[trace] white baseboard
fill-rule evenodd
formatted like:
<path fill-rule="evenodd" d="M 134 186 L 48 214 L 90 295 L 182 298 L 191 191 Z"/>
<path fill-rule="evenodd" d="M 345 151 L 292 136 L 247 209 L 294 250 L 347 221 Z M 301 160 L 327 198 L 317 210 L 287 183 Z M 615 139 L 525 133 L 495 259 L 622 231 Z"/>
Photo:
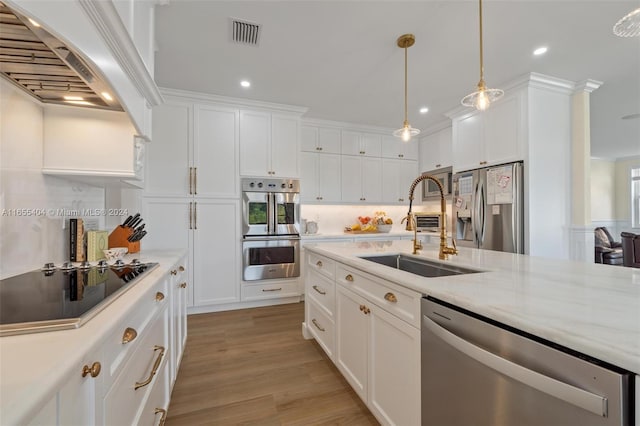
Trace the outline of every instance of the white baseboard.
<path fill-rule="evenodd" d="M 285 304 L 295 303 L 299 303 L 302 301 L 300 296 L 292 297 L 245 302 L 240 302 L 216 305 L 198 306 L 192 306 L 187 308 L 187 314 L 189 315 L 205 313 L 220 312 L 224 311 L 244 309 Z"/>

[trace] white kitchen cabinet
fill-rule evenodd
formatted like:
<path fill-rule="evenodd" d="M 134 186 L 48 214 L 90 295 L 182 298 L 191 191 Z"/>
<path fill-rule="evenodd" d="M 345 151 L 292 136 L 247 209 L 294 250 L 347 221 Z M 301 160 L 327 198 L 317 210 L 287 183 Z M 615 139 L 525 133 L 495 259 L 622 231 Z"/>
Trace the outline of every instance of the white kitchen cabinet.
<path fill-rule="evenodd" d="M 237 109 L 205 104 L 195 104 L 191 102 L 169 99 L 167 103 L 155 108 L 153 123 L 155 138 L 148 150 L 148 169 L 146 194 L 153 195 L 220 197 L 235 197 L 239 196 L 238 173 L 238 121 L 239 113 Z"/>
<path fill-rule="evenodd" d="M 413 139 L 409 142 L 405 142 L 398 138 L 391 136 L 382 136 L 381 155 L 383 158 L 387 158 L 411 160 L 418 160 L 418 153 L 419 151 L 417 139 Z"/>
<path fill-rule="evenodd" d="M 241 301 L 258 301 L 279 298 L 295 297 L 299 298 L 301 294 L 299 279 L 297 278 L 281 279 L 274 279 L 255 281 L 243 281 L 241 288 Z"/>
<path fill-rule="evenodd" d="M 188 306 L 203 306 L 240 301 L 240 275 L 241 268 L 239 230 L 240 211 L 239 200 L 229 199 L 198 199 L 194 201 L 181 198 L 145 197 L 143 201 L 143 215 L 148 233 L 144 241 L 149 248 L 158 249 L 180 248 L 189 250 L 190 263 L 186 280 L 193 285 L 187 285 Z"/>
<path fill-rule="evenodd" d="M 302 203 L 333 202 L 341 202 L 341 156 L 336 154 L 330 154 L 307 152 L 300 152 L 300 159 L 301 168 L 300 177 L 301 185 L 300 196 Z"/>
<path fill-rule="evenodd" d="M 342 155 L 341 160 L 342 197 L 341 198 L 343 202 L 364 202 L 371 203 L 380 202 L 382 198 L 382 164 L 380 158 L 373 158 L 361 156 Z"/>
<path fill-rule="evenodd" d="M 381 136 L 377 134 L 343 130 L 342 133 L 341 154 L 346 155 L 376 157 L 381 157 Z"/>
<path fill-rule="evenodd" d="M 336 128 L 312 126 L 310 125 L 303 125 L 301 128 L 301 151 L 306 152 L 320 152 L 328 154 L 341 154 L 341 142 L 342 138 L 340 129 Z"/>
<path fill-rule="evenodd" d="M 256 176 L 297 177 L 299 173 L 298 163 L 299 145 L 299 116 L 247 110 L 241 110 L 240 115 L 240 174 L 246 176 Z"/>
<path fill-rule="evenodd" d="M 418 143 L 419 147 L 419 169 L 422 173 L 438 169 L 452 166 L 453 147 L 452 142 L 452 127 L 446 128 L 421 138 Z"/>
<path fill-rule="evenodd" d="M 413 181 L 419 174 L 417 161 L 386 159 L 382 159 L 382 201 L 385 203 L 408 203 L 409 192 L 410 186 Z"/>
<path fill-rule="evenodd" d="M 492 104 L 490 108 L 482 112 L 475 111 L 453 119 L 453 170 L 456 172 L 522 160 L 524 156 L 522 147 L 521 126 L 521 96 L 516 94 Z"/>
<path fill-rule="evenodd" d="M 173 389 L 186 343 L 187 333 L 187 287 L 189 286 L 188 275 L 188 266 L 186 257 L 184 257 L 171 267 L 169 274 L 169 290 L 171 294 L 171 320 L 170 322 L 171 338 L 170 346 L 171 350 L 171 360 L 168 371 L 169 377 L 170 390 Z"/>

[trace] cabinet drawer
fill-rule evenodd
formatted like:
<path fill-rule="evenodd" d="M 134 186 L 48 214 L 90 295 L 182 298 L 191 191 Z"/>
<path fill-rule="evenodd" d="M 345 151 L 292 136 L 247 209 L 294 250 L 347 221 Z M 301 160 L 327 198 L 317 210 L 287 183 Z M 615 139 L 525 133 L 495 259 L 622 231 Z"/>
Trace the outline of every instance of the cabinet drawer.
<path fill-rule="evenodd" d="M 356 269 L 346 267 L 342 265 L 338 265 L 336 269 L 336 282 L 364 297 L 390 313 L 416 327 L 420 327 L 420 306 L 421 294 L 398 285 L 372 276 Z"/>
<path fill-rule="evenodd" d="M 314 271 L 308 271 L 306 282 L 306 295 L 317 303 L 325 312 L 328 316 L 333 317 L 335 298 L 335 285 L 333 281 Z"/>
<path fill-rule="evenodd" d="M 169 353 L 166 334 L 168 318 L 168 310 L 164 309 L 155 319 L 146 332 L 138 347 L 124 367 L 106 396 L 104 402 L 105 424 L 113 425 L 136 424 L 140 413 L 145 396 L 158 384 L 158 372 L 162 372 L 165 367 Z"/>
<path fill-rule="evenodd" d="M 275 298 L 300 296 L 301 292 L 298 279 L 283 281 L 276 281 L 268 283 L 253 285 L 242 284 L 242 301 L 268 299 Z"/>
<path fill-rule="evenodd" d="M 307 327 L 318 343 L 329 357 L 333 360 L 334 356 L 335 328 L 333 320 L 328 317 L 325 311 L 318 306 L 312 299 L 308 301 L 306 301 L 308 312 L 309 323 Z"/>
<path fill-rule="evenodd" d="M 168 279 L 162 279 L 149 292 L 138 301 L 133 311 L 120 321 L 118 327 L 106 338 L 105 351 L 105 367 L 108 366 L 105 376 L 105 383 L 108 389 L 108 387 L 119 373 L 123 366 L 140 344 L 147 332 L 148 327 L 159 311 L 163 309 L 169 302 L 169 296 Z"/>
<path fill-rule="evenodd" d="M 332 260 L 323 256 L 318 255 L 313 253 L 307 252 L 307 262 L 310 271 L 314 270 L 325 276 L 333 281 L 335 275 L 336 262 Z"/>

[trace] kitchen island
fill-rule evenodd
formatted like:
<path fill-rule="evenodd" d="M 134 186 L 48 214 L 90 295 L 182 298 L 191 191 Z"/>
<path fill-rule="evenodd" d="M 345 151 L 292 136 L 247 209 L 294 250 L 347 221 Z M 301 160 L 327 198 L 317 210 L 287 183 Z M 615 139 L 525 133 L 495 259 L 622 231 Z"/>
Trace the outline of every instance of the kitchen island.
<path fill-rule="evenodd" d="M 327 323 L 336 329 L 335 338 L 318 339 L 319 333 L 309 314 L 302 329 L 306 337 L 314 336 L 354 387 L 358 374 L 352 371 L 349 359 L 342 359 L 338 348 L 340 340 L 347 342 L 340 334 L 340 295 L 346 300 L 351 297 L 364 313 L 372 317 L 376 308 L 397 310 L 396 318 L 405 319 L 406 325 L 419 328 L 419 303 L 412 299 L 422 296 L 429 296 L 631 372 L 640 375 L 640 270 L 474 249 L 459 248 L 459 254 L 444 261 L 438 261 L 438 245 L 426 245 L 417 257 L 484 272 L 428 278 L 362 259 L 366 256 L 397 254 L 411 255 L 412 241 L 372 242 L 363 241 L 354 243 L 306 245 L 308 270 L 312 275 L 315 263 L 326 269 L 328 263 L 333 263 L 335 278 L 335 305 L 323 302 L 309 304 L 318 325 Z M 369 390 L 369 406 L 383 423 L 394 423 L 393 418 L 376 414 L 374 390 Z M 384 299 L 367 298 L 375 287 L 386 283 L 391 287 L 383 288 Z M 306 297 L 313 301 L 319 297 L 317 290 L 312 290 L 308 281 Z M 419 351 L 419 344 L 406 338 L 406 348 Z M 379 354 L 369 353 L 368 358 L 374 360 Z M 369 382 L 376 371 L 368 371 Z M 320 279 L 308 274 L 306 280 Z M 639 380 L 635 379 L 636 397 Z M 367 328 L 374 333 L 372 322 Z M 361 397 L 367 393 L 364 385 Z M 318 287 L 323 292 L 328 293 L 326 288 Z M 407 363 L 416 362 L 412 357 Z M 381 336 L 372 336 L 372 341 Z"/>

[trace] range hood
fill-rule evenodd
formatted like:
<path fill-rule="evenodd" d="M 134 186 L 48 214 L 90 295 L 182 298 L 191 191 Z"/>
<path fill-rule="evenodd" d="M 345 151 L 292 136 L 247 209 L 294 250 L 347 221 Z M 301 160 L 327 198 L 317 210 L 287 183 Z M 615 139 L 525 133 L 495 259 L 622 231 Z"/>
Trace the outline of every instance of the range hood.
<path fill-rule="evenodd" d="M 71 105 L 120 111 L 124 111 L 112 90 L 96 70 L 96 67 L 91 67 L 88 60 L 82 58 L 78 53 L 44 29 L 36 22 L 12 10 L 0 1 L 0 74 L 20 88 L 44 103 Z"/>

